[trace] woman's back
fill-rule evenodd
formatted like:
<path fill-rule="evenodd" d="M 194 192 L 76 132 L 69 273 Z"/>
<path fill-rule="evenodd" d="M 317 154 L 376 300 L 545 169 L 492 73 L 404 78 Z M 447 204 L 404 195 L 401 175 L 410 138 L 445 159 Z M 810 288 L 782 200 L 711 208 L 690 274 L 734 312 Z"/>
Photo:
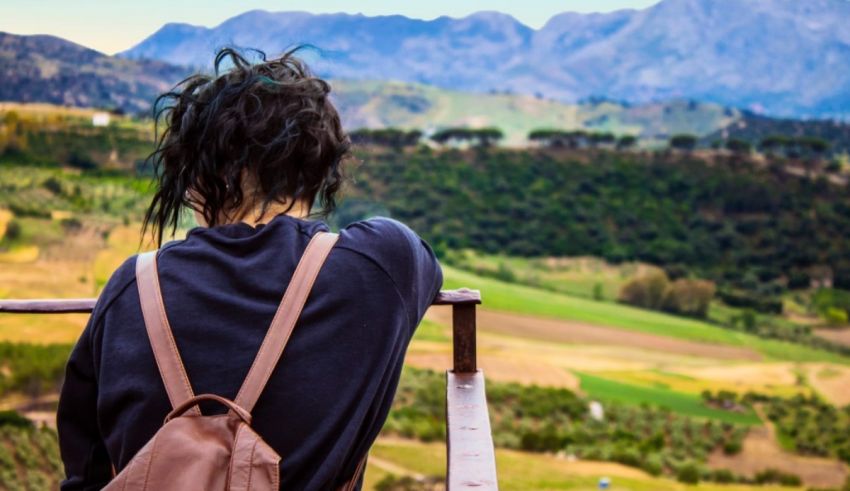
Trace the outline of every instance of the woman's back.
<path fill-rule="evenodd" d="M 413 331 L 442 284 L 440 270 L 432 251 L 409 228 L 389 219 L 374 219 L 347 226 L 323 267 L 282 358 L 254 410 L 253 428 L 281 455 L 281 489 L 329 489 L 347 480 L 381 428 L 394 395 L 405 351 Z M 159 251 L 159 274 L 167 315 L 195 393 L 214 393 L 232 399 L 243 381 L 296 266 L 312 235 L 328 228 L 322 223 L 278 215 L 267 224 L 253 227 L 243 222 L 192 230 L 185 240 L 168 243 Z M 103 293 L 87 327 L 70 360 L 58 415 L 61 447 L 69 476 L 62 488 L 75 489 L 107 481 L 111 476 L 110 462 L 120 470 L 159 428 L 171 408 L 158 373 L 143 322 L 135 279 L 135 261 L 133 257 L 116 271 Z M 207 414 L 221 411 L 217 406 L 202 407 Z"/>

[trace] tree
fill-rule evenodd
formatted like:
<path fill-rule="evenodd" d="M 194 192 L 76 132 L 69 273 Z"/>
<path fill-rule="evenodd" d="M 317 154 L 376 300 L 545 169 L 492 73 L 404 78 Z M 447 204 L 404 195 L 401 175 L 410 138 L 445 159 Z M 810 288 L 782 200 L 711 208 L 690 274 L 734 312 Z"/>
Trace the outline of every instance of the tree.
<path fill-rule="evenodd" d="M 693 135 L 689 134 L 678 134 L 671 137 L 669 143 L 670 148 L 681 150 L 688 152 L 692 151 L 696 147 L 697 141 L 697 137 Z"/>
<path fill-rule="evenodd" d="M 430 138 L 437 143 L 444 145 L 451 141 L 466 142 L 475 142 L 478 147 L 489 147 L 504 137 L 503 132 L 498 128 L 488 127 L 479 129 L 459 128 L 448 128 L 438 131 Z"/>
<path fill-rule="evenodd" d="M 735 154 L 743 155 L 751 153 L 752 149 L 752 145 L 748 141 L 736 138 L 730 138 L 726 143 L 726 149 L 727 149 Z"/>
<path fill-rule="evenodd" d="M 622 150 L 629 149 L 636 146 L 638 140 L 636 136 L 630 135 L 622 135 L 617 141 L 616 148 Z"/>
<path fill-rule="evenodd" d="M 669 280 L 666 274 L 662 270 L 654 269 L 636 277 L 624 284 L 621 289 L 619 298 L 621 302 L 640 307 L 650 309 L 659 309 L 663 306 L 669 285 Z"/>
<path fill-rule="evenodd" d="M 612 144 L 616 142 L 616 138 L 614 134 L 609 132 L 594 132 L 587 135 L 587 139 L 591 147 L 596 147 L 599 145 L 607 145 Z"/>
<path fill-rule="evenodd" d="M 664 304 L 664 310 L 679 314 L 702 318 L 706 317 L 711 300 L 715 297 L 716 288 L 713 282 L 704 280 L 680 278 L 671 283 L 665 295 Z"/>
<path fill-rule="evenodd" d="M 407 131 L 395 128 L 384 128 L 382 129 L 359 129 L 350 133 L 351 141 L 356 144 L 384 146 L 398 149 L 401 148 L 416 145 L 419 141 L 422 134 L 420 130 L 413 130 Z"/>
<path fill-rule="evenodd" d="M 810 137 L 801 137 L 797 139 L 797 144 L 807 156 L 820 160 L 828 151 L 830 147 L 830 143 L 822 138 L 814 137 Z"/>
<path fill-rule="evenodd" d="M 478 141 L 478 145 L 482 147 L 488 147 L 505 138 L 503 132 L 499 128 L 491 127 L 473 130 L 473 134 Z"/>
<path fill-rule="evenodd" d="M 769 155 L 774 155 L 778 151 L 783 152 L 789 142 L 789 138 L 782 135 L 771 135 L 762 139 L 759 145 L 761 151 Z"/>
<path fill-rule="evenodd" d="M 550 148 L 564 148 L 569 146 L 569 133 L 565 131 L 556 129 L 536 129 L 531 131 L 528 135 L 529 140 Z"/>

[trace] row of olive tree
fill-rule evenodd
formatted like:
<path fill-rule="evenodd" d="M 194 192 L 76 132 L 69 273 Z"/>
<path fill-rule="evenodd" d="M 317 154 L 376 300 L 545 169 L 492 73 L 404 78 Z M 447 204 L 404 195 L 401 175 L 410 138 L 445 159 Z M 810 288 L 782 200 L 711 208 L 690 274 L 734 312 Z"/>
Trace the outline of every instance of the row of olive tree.
<path fill-rule="evenodd" d="M 349 133 L 354 144 L 384 146 L 394 148 L 400 148 L 418 145 L 424 134 L 418 130 L 405 130 L 393 128 L 385 128 L 381 129 L 359 129 Z M 500 129 L 491 127 L 483 128 L 452 127 L 443 129 L 436 132 L 429 137 L 431 141 L 441 145 L 466 143 L 480 147 L 490 147 L 504 138 L 504 134 Z"/>
<path fill-rule="evenodd" d="M 617 136 L 610 132 L 592 132 L 581 130 L 576 130 L 568 131 L 556 129 L 537 129 L 530 132 L 528 135 L 529 140 L 550 148 L 595 148 L 600 146 L 613 147 L 620 149 L 625 149 L 633 147 L 637 144 L 637 137 L 630 135 Z"/>
<path fill-rule="evenodd" d="M 737 155 L 749 155 L 755 148 L 768 155 L 789 158 L 819 159 L 825 157 L 831 146 L 829 142 L 821 138 L 805 136 L 799 137 L 779 135 L 772 135 L 764 138 L 756 145 L 747 140 L 735 137 L 713 142 L 711 146 L 714 149 L 724 148 Z M 582 130 L 569 130 L 546 128 L 531 130 L 527 136 L 528 140 L 548 148 L 615 148 L 622 151 L 637 146 L 639 139 L 634 135 L 622 135 L 618 136 L 611 132 L 598 132 Z M 351 132 L 351 137 L 354 144 L 383 146 L 397 149 L 417 145 L 424 135 L 420 130 L 406 130 L 394 128 L 368 129 L 364 128 Z M 480 128 L 450 127 L 437 131 L 428 138 L 439 145 L 456 144 L 468 144 L 479 147 L 489 147 L 504 139 L 504 133 L 498 128 L 492 127 Z M 699 138 L 694 134 L 683 133 L 672 135 L 668 141 L 669 149 L 687 152 L 695 150 L 699 144 Z"/>

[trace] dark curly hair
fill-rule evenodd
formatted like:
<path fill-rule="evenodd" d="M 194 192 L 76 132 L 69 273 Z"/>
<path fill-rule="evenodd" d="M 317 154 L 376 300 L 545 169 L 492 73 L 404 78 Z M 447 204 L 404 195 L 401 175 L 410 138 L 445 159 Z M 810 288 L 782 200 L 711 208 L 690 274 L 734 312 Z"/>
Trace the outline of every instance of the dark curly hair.
<path fill-rule="evenodd" d="M 257 52 L 260 61 L 252 62 L 233 48 L 225 48 L 216 53 L 214 75 L 195 74 L 177 84 L 174 89 L 158 97 L 154 105 L 154 117 L 158 124 L 164 117 L 166 126 L 157 139 L 155 151 L 147 158 L 153 165 L 156 178 L 156 192 L 144 218 L 143 233 L 150 227 L 160 246 L 166 227 L 174 234 L 184 206 L 200 211 L 210 227 L 218 224 L 234 210 L 241 210 L 246 203 L 255 207 L 260 201 L 263 214 L 273 202 L 286 203 L 288 212 L 300 200 L 311 206 L 318 199 L 322 214 L 330 213 L 336 206 L 335 197 L 343 182 L 342 163 L 349 154 L 350 140 L 342 128 L 338 113 L 329 99 L 330 86 L 327 82 L 312 75 L 307 66 L 294 55 L 298 48 L 269 61 L 262 52 Z M 222 72 L 222 64 L 233 65 Z"/>

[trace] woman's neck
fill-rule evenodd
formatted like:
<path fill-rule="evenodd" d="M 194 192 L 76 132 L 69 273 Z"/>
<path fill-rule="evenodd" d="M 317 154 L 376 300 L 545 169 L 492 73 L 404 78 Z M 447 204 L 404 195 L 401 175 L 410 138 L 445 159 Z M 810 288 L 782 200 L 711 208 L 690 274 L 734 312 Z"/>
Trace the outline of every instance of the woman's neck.
<path fill-rule="evenodd" d="M 304 218 L 308 216 L 310 212 L 310 208 L 305 205 L 304 201 L 298 201 L 292 205 L 273 202 L 263 212 L 262 207 L 255 207 L 246 213 L 243 213 L 236 221 L 242 222 L 255 227 L 258 225 L 266 223 L 276 216 L 282 214 L 296 218 Z"/>
<path fill-rule="evenodd" d="M 264 211 L 261 205 L 250 207 L 235 213 L 222 213 L 216 224 L 221 225 L 239 223 L 245 223 L 253 227 L 258 225 L 267 223 L 276 216 L 282 214 L 300 219 L 309 216 L 311 207 L 307 205 L 305 201 L 299 201 L 294 203 L 290 208 L 290 203 L 284 203 L 274 202 L 269 204 Z M 201 212 L 195 209 L 195 217 L 198 224 L 205 227 L 209 226 Z"/>

